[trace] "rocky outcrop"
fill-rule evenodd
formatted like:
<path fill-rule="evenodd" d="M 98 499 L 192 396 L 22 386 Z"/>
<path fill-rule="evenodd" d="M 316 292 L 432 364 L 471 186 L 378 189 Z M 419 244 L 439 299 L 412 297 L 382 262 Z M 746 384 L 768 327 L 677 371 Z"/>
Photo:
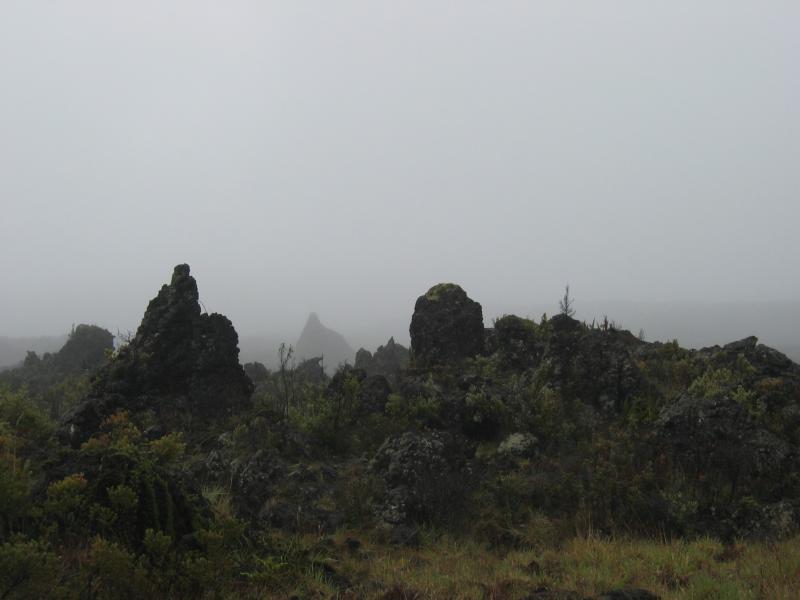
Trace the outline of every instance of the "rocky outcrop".
<path fill-rule="evenodd" d="M 331 379 L 324 392 L 325 398 L 332 402 L 351 397 L 344 404 L 353 403 L 351 415 L 354 419 L 371 414 L 380 414 L 384 412 L 391 389 L 386 378 L 381 375 L 368 376 L 364 370 L 346 365 L 337 371 Z"/>
<path fill-rule="evenodd" d="M 361 382 L 360 391 L 359 413 L 363 415 L 372 414 L 384 414 L 386 406 L 391 390 L 388 380 L 382 375 L 371 375 Z"/>
<path fill-rule="evenodd" d="M 57 369 L 67 372 L 86 372 L 95 370 L 106 362 L 108 355 L 113 349 L 114 336 L 108 331 L 98 326 L 79 324 L 71 333 L 66 343 L 53 357 L 53 364 Z"/>
<path fill-rule="evenodd" d="M 245 363 L 243 366 L 245 372 L 250 379 L 255 385 L 266 381 L 269 377 L 269 371 L 263 363 L 257 361 Z"/>
<path fill-rule="evenodd" d="M 505 315 L 495 321 L 490 343 L 487 342 L 487 349 L 492 353 L 496 353 L 502 365 L 515 369 L 523 369 L 536 366 L 541 358 L 543 351 L 543 345 L 537 334 L 537 326 L 533 321 L 513 315 Z"/>
<path fill-rule="evenodd" d="M 656 439 L 662 452 L 685 474 L 687 483 L 698 503 L 690 524 L 692 528 L 705 533 L 710 532 L 724 539 L 743 538 L 772 539 L 789 535 L 798 530 L 798 506 L 781 500 L 794 495 L 797 449 L 761 425 L 743 404 L 726 394 L 699 398 L 685 392 L 681 397 L 661 411 L 655 426 Z"/>
<path fill-rule="evenodd" d="M 63 431 L 71 444 L 79 444 L 93 434 L 104 418 L 119 410 L 137 411 L 150 410 L 161 416 L 178 413 L 200 422 L 221 417 L 249 406 L 253 385 L 238 361 L 238 336 L 230 321 L 221 314 L 201 314 L 196 283 L 187 265 L 178 265 L 174 270 L 170 284 L 163 286 L 156 297 L 150 302 L 135 336 L 97 375 L 88 398 L 65 417 Z"/>
<path fill-rule="evenodd" d="M 738 481 L 738 485 L 744 485 L 750 477 L 774 473 L 781 469 L 792 450 L 788 444 L 768 431 L 759 427 L 742 404 L 727 396 L 707 398 L 696 398 L 687 393 L 662 410 L 656 423 L 656 434 L 672 450 L 675 457 L 686 469 L 698 474 L 716 472 Z"/>
<path fill-rule="evenodd" d="M 321 384 L 325 382 L 326 377 L 323 365 L 323 356 L 305 359 L 295 369 L 294 375 L 297 381 L 313 384 Z"/>
<path fill-rule="evenodd" d="M 706 360 L 716 368 L 734 368 L 740 359 L 746 359 L 754 371 L 754 375 L 765 377 L 772 377 L 790 374 L 800 377 L 800 367 L 792 362 L 787 356 L 772 348 L 758 343 L 758 338 L 752 336 L 721 346 L 714 346 L 701 349 L 697 353 L 699 358 Z"/>
<path fill-rule="evenodd" d="M 311 313 L 294 348 L 296 356 L 301 360 L 316 357 L 323 357 L 325 369 L 334 369 L 341 364 L 352 361 L 355 353 L 351 347 L 340 333 L 326 327 L 322 323 L 316 313 Z"/>
<path fill-rule="evenodd" d="M 480 354 L 484 349 L 484 330 L 482 309 L 480 304 L 470 299 L 460 286 L 450 283 L 443 283 L 430 288 L 426 294 L 419 297 L 416 303 L 410 327 L 411 343 L 411 356 L 415 365 L 421 367 L 447 364 Z"/>
<path fill-rule="evenodd" d="M 427 521 L 439 521 L 454 517 L 458 502 L 465 497 L 469 481 L 469 459 L 474 452 L 472 447 L 449 433 L 434 431 L 430 432 L 410 432 L 388 438 L 376 453 L 370 464 L 370 470 L 381 477 L 385 484 L 385 497 L 378 509 L 379 516 L 384 524 L 395 531 L 396 536 L 403 537 L 410 528 Z"/>
<path fill-rule="evenodd" d="M 374 354 L 362 348 L 356 352 L 355 367 L 362 369 L 369 375 L 381 375 L 391 382 L 396 382 L 402 371 L 407 368 L 409 361 L 409 350 L 400 344 L 396 343 L 392 336 L 386 344 L 378 347 Z"/>

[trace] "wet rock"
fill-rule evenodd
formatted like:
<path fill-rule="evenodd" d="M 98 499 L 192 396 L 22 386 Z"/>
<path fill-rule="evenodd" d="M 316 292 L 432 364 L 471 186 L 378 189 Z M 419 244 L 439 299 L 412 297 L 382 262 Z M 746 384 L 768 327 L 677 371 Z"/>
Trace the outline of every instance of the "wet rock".
<path fill-rule="evenodd" d="M 196 282 L 190 274 L 188 265 L 178 265 L 174 270 L 170 284 L 164 286 L 150 303 L 134 338 L 118 352 L 115 358 L 98 372 L 87 399 L 65 416 L 61 437 L 76 447 L 93 434 L 103 419 L 118 410 L 136 411 L 151 410 L 162 418 L 188 416 L 200 423 L 219 418 L 249 407 L 253 386 L 238 360 L 238 336 L 230 321 L 220 314 L 201 314 Z"/>
<path fill-rule="evenodd" d="M 641 376 L 633 354 L 642 343 L 627 331 L 611 330 L 591 330 L 582 335 L 575 348 L 575 359 L 569 370 L 570 378 L 566 385 L 573 393 L 608 416 L 620 413 L 628 400 L 636 394 L 640 386 Z"/>
<path fill-rule="evenodd" d="M 386 345 L 378 347 L 374 354 L 362 348 L 356 353 L 355 367 L 363 369 L 368 375 L 381 375 L 391 382 L 396 382 L 401 372 L 407 368 L 409 361 L 409 350 L 400 344 L 396 343 L 393 337 L 389 339 Z"/>
<path fill-rule="evenodd" d="M 369 414 L 383 414 L 391 391 L 388 381 L 383 375 L 374 375 L 362 380 L 360 388 L 360 395 L 359 412 L 364 415 Z"/>
<path fill-rule="evenodd" d="M 323 356 L 304 359 L 295 369 L 294 375 L 297 382 L 303 382 L 313 384 L 321 384 L 325 382 L 326 378 L 323 362 Z"/>
<path fill-rule="evenodd" d="M 234 505 L 238 513 L 247 517 L 252 517 L 258 514 L 263 508 L 265 504 L 274 494 L 274 487 L 285 478 L 288 472 L 288 467 L 284 461 L 273 452 L 259 450 L 243 462 L 232 465 L 231 489 L 233 494 Z M 282 514 L 288 511 L 281 512 L 283 507 L 272 507 L 275 512 Z M 275 521 L 272 514 L 268 516 L 270 520 Z M 292 510 L 287 512 L 293 514 Z"/>
<path fill-rule="evenodd" d="M 443 283 L 433 287 L 424 295 L 419 297 L 416 303 L 410 327 L 411 343 L 411 355 L 416 366 L 423 367 L 445 364 L 478 355 L 484 351 L 484 331 L 482 309 L 480 304 L 470 299 L 460 286 L 450 283 Z"/>
<path fill-rule="evenodd" d="M 523 369 L 536 366 L 540 360 L 544 345 L 539 341 L 536 331 L 536 326 L 533 321 L 512 315 L 506 315 L 495 321 L 489 351 L 497 354 L 501 364 L 508 368 Z"/>
<path fill-rule="evenodd" d="M 691 468 L 728 470 L 735 469 L 737 478 L 743 475 L 742 469 L 758 473 L 770 473 L 780 469 L 793 450 L 788 444 L 768 431 L 759 427 L 743 405 L 728 397 L 696 398 L 686 392 L 676 401 L 662 410 L 656 423 L 656 433 L 660 440 L 673 449 L 676 456 L 691 463 Z"/>
<path fill-rule="evenodd" d="M 370 470 L 383 478 L 386 492 L 379 514 L 384 523 L 394 526 L 409 526 L 426 521 L 452 517 L 456 511 L 458 499 L 464 498 L 469 478 L 468 459 L 474 452 L 474 448 L 449 433 L 435 431 L 431 432 L 410 432 L 388 438 L 377 452 L 370 464 Z"/>
<path fill-rule="evenodd" d="M 114 336 L 108 331 L 97 326 L 81 324 L 75 327 L 64 346 L 53 356 L 53 365 L 62 371 L 71 372 L 92 371 L 103 365 L 108 360 L 108 355 L 113 349 L 113 342 Z"/>
<path fill-rule="evenodd" d="M 687 476 L 687 481 L 700 505 L 690 522 L 697 532 L 713 534 L 727 540 L 735 538 L 774 539 L 786 536 L 797 530 L 797 511 L 792 505 L 774 501 L 791 493 L 796 466 L 796 449 L 773 433 L 763 428 L 742 404 L 725 395 L 708 398 L 698 398 L 686 393 L 662 410 L 656 423 L 655 432 L 656 440 L 662 450 Z"/>
<path fill-rule="evenodd" d="M 756 376 L 767 377 L 776 377 L 788 374 L 800 375 L 800 367 L 792 362 L 787 356 L 772 348 L 758 343 L 758 338 L 752 336 L 721 346 L 714 346 L 701 349 L 696 354 L 701 358 L 708 361 L 715 368 L 724 368 L 735 369 L 740 359 L 745 359 L 754 370 Z"/>
<path fill-rule="evenodd" d="M 367 378 L 366 371 L 348 365 L 344 365 L 336 371 L 327 386 L 324 393 L 327 398 L 331 398 L 344 395 L 348 392 L 348 385 L 359 385 Z"/>
<path fill-rule="evenodd" d="M 263 363 L 257 362 L 250 362 L 243 365 L 244 370 L 247 375 L 254 384 L 258 384 L 267 380 L 269 376 L 269 371 Z"/>

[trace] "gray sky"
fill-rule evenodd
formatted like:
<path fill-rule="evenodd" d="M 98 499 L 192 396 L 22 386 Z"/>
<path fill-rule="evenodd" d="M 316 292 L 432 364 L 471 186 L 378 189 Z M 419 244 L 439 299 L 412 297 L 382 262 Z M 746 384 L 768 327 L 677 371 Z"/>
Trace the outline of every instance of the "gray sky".
<path fill-rule="evenodd" d="M 60 334 L 74 322 L 95 322 L 113 330 L 135 328 L 148 302 L 179 261 L 191 264 L 207 309 L 228 315 L 242 334 L 299 331 L 309 310 L 317 310 L 326 324 L 346 334 L 409 321 L 415 298 L 437 281 L 457 281 L 492 314 L 555 302 L 569 281 L 583 307 L 603 307 L 603 303 L 780 302 L 800 305 L 800 1 L 573 1 L 219 1 L 1 0 L 0 20 L 0 335 Z M 378 336 L 408 335 L 388 326 Z"/>

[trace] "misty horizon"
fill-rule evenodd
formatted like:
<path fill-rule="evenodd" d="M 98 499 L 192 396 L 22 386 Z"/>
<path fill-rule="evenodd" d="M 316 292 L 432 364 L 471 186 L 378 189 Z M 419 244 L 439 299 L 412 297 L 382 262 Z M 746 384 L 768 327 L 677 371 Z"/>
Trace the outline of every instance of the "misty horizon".
<path fill-rule="evenodd" d="M 792 316 L 800 312 L 800 305 L 792 302 L 684 302 L 584 301 L 571 286 L 571 292 L 575 300 L 576 318 L 589 324 L 607 317 L 621 327 L 650 341 L 669 341 L 676 339 L 684 346 L 694 348 L 725 344 L 754 334 L 763 343 L 773 346 L 793 357 L 800 355 L 800 338 Z M 355 350 L 360 347 L 373 351 L 392 337 L 398 342 L 407 346 L 410 342 L 408 327 L 416 296 L 408 301 L 405 313 L 382 319 L 366 317 L 348 321 L 324 310 L 313 310 L 296 322 L 290 322 L 275 315 L 266 317 L 261 328 L 245 329 L 238 326 L 236 315 L 213 310 L 204 299 L 202 279 L 199 283 L 200 301 L 205 312 L 221 312 L 231 319 L 239 335 L 242 362 L 258 361 L 273 364 L 280 342 L 295 345 L 306 322 L 315 315 L 326 326 L 342 334 Z M 31 340 L 30 350 L 54 351 L 62 344 L 69 329 L 79 323 L 88 323 L 101 326 L 122 338 L 137 331 L 138 322 L 122 325 L 89 319 L 73 321 L 62 330 L 14 335 L 0 334 L 0 338 Z M 470 296 L 484 306 L 484 326 L 491 327 L 495 319 L 507 314 L 514 314 L 539 321 L 543 315 L 551 316 L 558 313 L 558 298 L 551 302 L 513 302 L 484 304 L 479 297 Z M 20 345 L 15 361 L 4 361 L 9 365 L 23 358 L 24 354 Z M 142 314 L 150 298 L 142 301 Z M 158 287 L 151 292 L 150 297 L 156 294 Z"/>
<path fill-rule="evenodd" d="M 406 340 L 415 298 L 440 281 L 455 281 L 484 307 L 485 324 L 506 312 L 532 316 L 554 312 L 566 282 L 573 286 L 580 319 L 608 316 L 653 339 L 677 339 L 693 346 L 752 334 L 778 346 L 799 343 L 798 325 L 785 319 L 800 307 L 800 255 L 799 82 L 796 66 L 800 4 L 777 1 L 766 11 L 746 2 L 647 6 L 628 1 L 609 7 L 549 2 L 374 5 L 348 1 L 329 5 L 227 3 L 201 6 L 187 2 L 116 5 L 90 0 L 65 5 L 9 1 L 0 8 L 0 131 L 0 264 L 5 292 L 0 296 L 0 336 L 59 335 L 75 323 L 97 323 L 113 332 L 135 330 L 147 304 L 179 261 L 191 264 L 205 309 L 229 316 L 242 336 L 296 336 L 311 311 L 356 346 Z M 738 305 L 727 321 L 702 308 Z"/>

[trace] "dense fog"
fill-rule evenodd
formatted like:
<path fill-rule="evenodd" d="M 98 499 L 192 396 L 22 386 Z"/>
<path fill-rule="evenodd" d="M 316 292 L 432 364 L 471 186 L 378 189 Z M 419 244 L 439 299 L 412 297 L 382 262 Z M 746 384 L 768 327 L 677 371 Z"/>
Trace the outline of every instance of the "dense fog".
<path fill-rule="evenodd" d="M 229 315 L 241 336 L 243 353 L 273 340 L 296 341 L 310 311 L 355 347 L 382 344 L 392 335 L 405 344 L 415 299 L 437 281 L 456 281 L 483 306 L 486 325 L 506 311 L 534 317 L 555 311 L 566 282 L 573 288 L 579 319 L 608 316 L 650 339 L 677 339 L 688 345 L 706 345 L 752 334 L 797 356 L 800 345 L 800 239 L 795 232 L 800 215 L 800 85 L 798 75 L 800 5 L 794 2 L 672 2 L 668 3 L 446 2 L 153 2 L 110 3 L 97 0 L 65 3 L 7 1 L 0 5 L 0 267 L 0 336 L 64 335 L 74 323 L 96 323 L 114 332 L 135 329 L 148 303 L 179 262 L 190 263 L 206 310 Z"/>

